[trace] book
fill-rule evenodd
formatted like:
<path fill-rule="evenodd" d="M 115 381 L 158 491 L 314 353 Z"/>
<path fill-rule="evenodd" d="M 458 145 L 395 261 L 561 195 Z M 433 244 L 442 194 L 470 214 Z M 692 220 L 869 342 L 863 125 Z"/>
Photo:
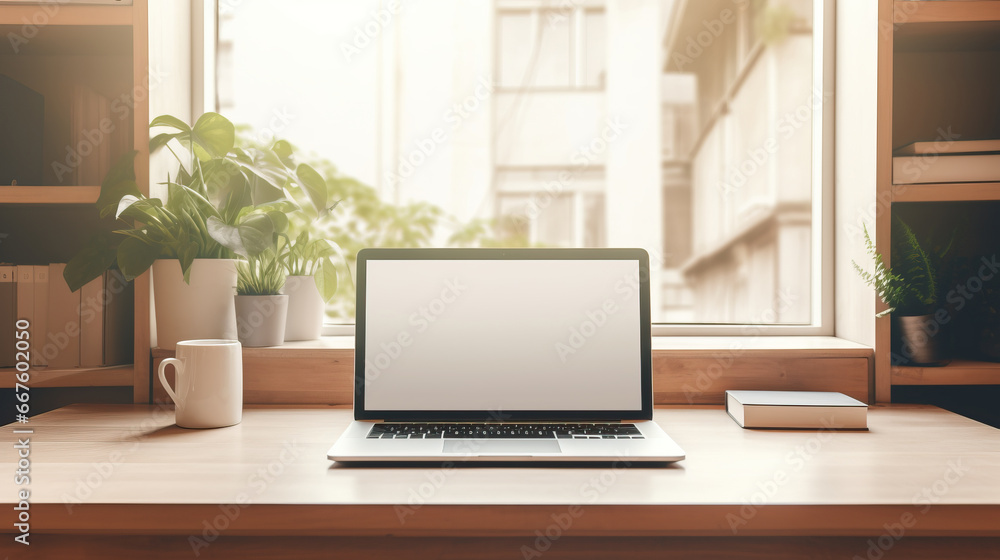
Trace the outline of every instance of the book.
<path fill-rule="evenodd" d="M 1000 181 L 1000 154 L 985 153 L 966 155 L 943 155 L 899 156 L 893 157 L 893 184 L 899 184 L 978 182 Z"/>
<path fill-rule="evenodd" d="M 15 274 L 16 270 L 15 266 L 0 265 L 0 368 L 9 368 L 15 366 L 15 329 L 16 289 Z"/>
<path fill-rule="evenodd" d="M 80 288 L 80 367 L 103 367 L 131 363 L 133 359 L 134 337 L 134 324 L 132 320 L 134 305 L 134 284 L 125 280 L 120 271 L 111 270 Z"/>
<path fill-rule="evenodd" d="M 948 154 L 966 154 L 1000 152 L 1000 139 L 989 139 L 985 140 L 947 140 L 916 142 L 906 145 L 894 151 L 893 156 Z"/>
<path fill-rule="evenodd" d="M 104 366 L 109 366 L 133 363 L 134 359 L 134 282 L 129 282 L 119 270 L 109 270 L 104 273 L 105 284 L 108 303 L 105 310 L 103 341 Z"/>
<path fill-rule="evenodd" d="M 867 405 L 842 393 L 833 392 L 777 391 L 747 391 L 727 390 L 726 395 L 726 411 L 742 428 L 791 428 L 824 429 L 867 429 Z"/>
<path fill-rule="evenodd" d="M 24 320 L 28 322 L 29 341 L 34 349 L 34 341 L 36 334 L 34 328 L 35 323 L 34 316 L 34 268 L 31 266 L 20 265 L 16 267 L 16 296 L 15 319 L 20 320 Z"/>
<path fill-rule="evenodd" d="M 47 338 L 48 300 L 49 283 L 48 279 L 49 269 L 47 265 L 33 266 L 34 286 L 34 322 L 32 326 L 32 365 L 36 367 L 45 367 L 47 363 L 42 351 Z"/>
<path fill-rule="evenodd" d="M 0 154 L 0 186 L 13 185 L 31 186 L 43 184 L 43 175 L 44 165 L 43 150 L 44 96 L 7 76 L 0 74 Z"/>
<path fill-rule="evenodd" d="M 79 307 L 80 325 L 80 367 L 101 367 L 104 361 L 103 352 L 104 314 L 104 276 L 100 276 L 84 285 L 80 290 L 80 303 Z"/>
<path fill-rule="evenodd" d="M 63 276 L 65 263 L 51 263 L 49 268 L 48 313 L 48 330 L 43 351 L 49 367 L 53 369 L 70 369 L 80 366 L 80 308 L 81 296 L 80 291 L 71 292 Z"/>

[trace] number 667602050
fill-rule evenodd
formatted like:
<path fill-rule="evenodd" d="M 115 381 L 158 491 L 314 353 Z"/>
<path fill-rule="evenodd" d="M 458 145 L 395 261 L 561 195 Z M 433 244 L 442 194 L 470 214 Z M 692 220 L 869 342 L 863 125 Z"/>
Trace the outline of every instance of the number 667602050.
<path fill-rule="evenodd" d="M 28 400 L 29 400 L 28 387 L 23 383 L 28 383 L 30 376 L 29 370 L 31 345 L 29 332 L 30 322 L 24 319 L 19 319 L 15 324 L 15 364 L 16 374 L 15 395 L 20 404 L 16 405 L 17 412 L 21 414 L 27 414 L 29 409 Z"/>

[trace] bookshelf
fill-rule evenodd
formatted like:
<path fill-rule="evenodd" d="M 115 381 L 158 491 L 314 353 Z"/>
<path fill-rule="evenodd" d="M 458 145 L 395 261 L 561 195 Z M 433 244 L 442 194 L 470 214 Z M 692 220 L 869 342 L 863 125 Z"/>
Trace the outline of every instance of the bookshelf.
<path fill-rule="evenodd" d="M 112 162 L 128 149 L 137 149 L 136 172 L 140 189 L 148 193 L 148 127 L 149 117 L 148 0 L 134 0 L 132 5 L 110 6 L 86 5 L 0 5 L 0 35 L 6 38 L 15 33 L 25 41 L 0 41 L 0 72 L 44 96 L 43 157 L 43 186 L 0 186 L 0 223 L 14 224 L 23 235 L 9 235 L 0 259 L 14 260 L 15 264 L 42 264 L 62 261 L 99 226 L 92 205 L 100 195 L 99 178 L 79 185 L 78 174 L 59 174 L 50 163 L 62 160 L 67 148 L 78 144 L 73 123 L 90 106 L 74 107 L 73 88 L 82 84 L 106 98 L 111 112 L 99 116 L 101 122 L 110 121 L 114 130 L 95 144 L 108 143 L 105 159 Z M 134 402 L 147 402 L 149 389 L 149 274 L 135 280 L 134 364 L 124 366 L 54 370 L 47 368 L 32 369 L 31 387 L 132 387 Z M 0 388 L 13 387 L 14 369 L 0 369 Z M 100 178 L 104 176 L 107 160 L 95 169 Z"/>
<path fill-rule="evenodd" d="M 1000 58 L 1000 1 L 990 0 L 969 1 L 879 0 L 876 187 L 878 200 L 892 202 L 882 206 L 876 216 L 876 246 L 887 259 L 890 255 L 891 227 L 893 215 L 924 216 L 918 227 L 928 227 L 938 219 L 961 220 L 963 210 L 975 208 L 969 220 L 1000 222 L 1000 182 L 920 184 L 895 184 L 892 175 L 892 150 L 915 141 L 935 140 L 940 128 L 949 129 L 966 139 L 1000 138 Z M 891 364 L 891 318 L 875 319 L 875 381 L 877 402 L 890 402 L 892 386 L 915 385 L 1000 385 L 1000 363 L 984 361 L 957 353 L 948 365 L 941 367 L 896 366 Z M 995 240 L 979 236 L 956 249 L 961 253 L 979 254 L 985 245 L 1000 250 Z M 879 301 L 877 310 L 885 309 Z"/>

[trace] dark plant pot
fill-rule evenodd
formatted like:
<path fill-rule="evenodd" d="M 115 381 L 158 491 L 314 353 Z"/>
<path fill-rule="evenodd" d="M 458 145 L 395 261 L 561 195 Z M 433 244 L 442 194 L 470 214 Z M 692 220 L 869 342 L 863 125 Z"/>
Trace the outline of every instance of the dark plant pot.
<path fill-rule="evenodd" d="M 948 364 L 950 360 L 947 337 L 941 324 L 931 315 L 919 315 L 915 316 L 894 316 L 897 324 L 899 340 L 899 350 L 893 361 L 895 365 L 922 366 L 943 366 Z"/>
<path fill-rule="evenodd" d="M 995 326 L 991 327 L 985 327 L 980 333 L 979 349 L 983 357 L 988 360 L 1000 362 L 1000 327 Z"/>

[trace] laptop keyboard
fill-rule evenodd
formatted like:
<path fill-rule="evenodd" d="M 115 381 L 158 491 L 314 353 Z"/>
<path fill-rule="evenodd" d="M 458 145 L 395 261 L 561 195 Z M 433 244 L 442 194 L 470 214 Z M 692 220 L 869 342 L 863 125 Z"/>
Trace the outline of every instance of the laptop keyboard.
<path fill-rule="evenodd" d="M 634 424 L 610 423 L 553 424 L 535 423 L 530 424 L 462 423 L 376 423 L 367 435 L 367 439 L 558 439 L 643 439 L 643 435 Z"/>

